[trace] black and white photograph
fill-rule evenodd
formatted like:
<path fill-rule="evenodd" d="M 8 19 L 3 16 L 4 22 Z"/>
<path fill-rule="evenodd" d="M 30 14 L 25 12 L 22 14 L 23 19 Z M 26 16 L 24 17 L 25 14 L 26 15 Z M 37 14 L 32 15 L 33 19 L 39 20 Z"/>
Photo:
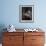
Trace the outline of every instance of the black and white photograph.
<path fill-rule="evenodd" d="M 23 22 L 33 22 L 34 20 L 33 21 L 34 17 L 34 6 L 32 5 L 20 5 L 20 21 Z"/>

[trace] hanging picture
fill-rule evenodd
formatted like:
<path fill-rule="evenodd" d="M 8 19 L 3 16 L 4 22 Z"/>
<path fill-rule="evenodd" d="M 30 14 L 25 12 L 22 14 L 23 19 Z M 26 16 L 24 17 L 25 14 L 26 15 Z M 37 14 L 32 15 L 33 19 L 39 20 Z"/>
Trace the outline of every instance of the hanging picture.
<path fill-rule="evenodd" d="M 20 17 L 19 15 L 19 21 L 22 22 L 34 22 L 34 5 L 20 5 L 19 8 L 19 13 Z"/>

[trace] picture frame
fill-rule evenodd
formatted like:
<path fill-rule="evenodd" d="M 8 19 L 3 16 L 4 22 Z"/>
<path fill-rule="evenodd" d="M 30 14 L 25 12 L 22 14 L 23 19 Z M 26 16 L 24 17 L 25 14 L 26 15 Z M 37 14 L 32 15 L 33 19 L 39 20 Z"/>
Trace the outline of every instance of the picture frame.
<path fill-rule="evenodd" d="M 19 5 L 19 21 L 22 22 L 29 23 L 30 22 L 34 22 L 34 5 Z"/>

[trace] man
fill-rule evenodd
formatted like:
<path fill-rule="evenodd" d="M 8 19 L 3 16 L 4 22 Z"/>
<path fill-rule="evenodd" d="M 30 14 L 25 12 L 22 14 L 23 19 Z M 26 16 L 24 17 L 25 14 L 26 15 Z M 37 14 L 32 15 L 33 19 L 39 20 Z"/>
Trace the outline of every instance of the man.
<path fill-rule="evenodd" d="M 24 13 L 23 11 L 22 20 L 32 20 L 32 11 L 31 13 L 30 9 L 26 9 Z"/>

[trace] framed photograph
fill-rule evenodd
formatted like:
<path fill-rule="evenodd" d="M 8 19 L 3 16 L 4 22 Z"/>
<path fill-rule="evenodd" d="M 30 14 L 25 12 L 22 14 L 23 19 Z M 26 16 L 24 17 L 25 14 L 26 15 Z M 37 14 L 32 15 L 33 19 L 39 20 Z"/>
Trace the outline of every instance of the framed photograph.
<path fill-rule="evenodd" d="M 19 21 L 22 22 L 34 22 L 34 5 L 20 5 L 19 8 L 19 13 L 20 17 L 19 15 Z"/>

